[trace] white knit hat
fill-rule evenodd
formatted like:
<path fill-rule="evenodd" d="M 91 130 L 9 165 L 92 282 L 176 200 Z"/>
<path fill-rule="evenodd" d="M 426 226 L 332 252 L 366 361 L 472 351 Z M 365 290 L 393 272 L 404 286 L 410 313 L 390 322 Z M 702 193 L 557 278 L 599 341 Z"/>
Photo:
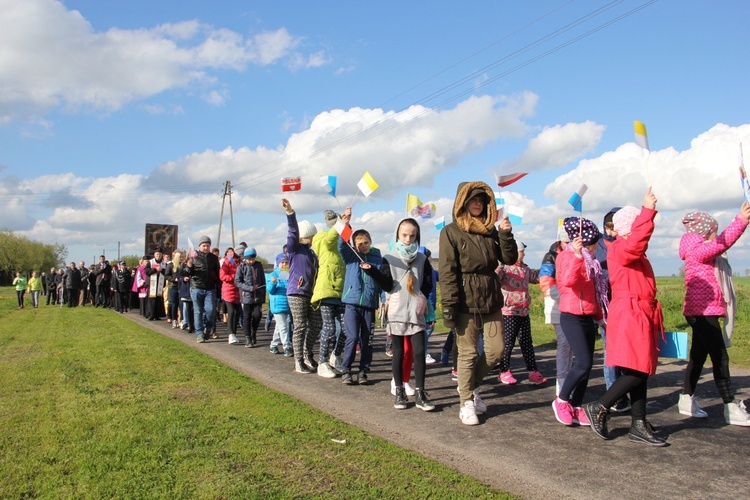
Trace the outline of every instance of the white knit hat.
<path fill-rule="evenodd" d="M 304 221 L 299 221 L 298 225 L 299 231 L 299 239 L 309 238 L 313 237 L 317 232 L 317 228 L 314 224 L 306 220 L 302 220 Z"/>

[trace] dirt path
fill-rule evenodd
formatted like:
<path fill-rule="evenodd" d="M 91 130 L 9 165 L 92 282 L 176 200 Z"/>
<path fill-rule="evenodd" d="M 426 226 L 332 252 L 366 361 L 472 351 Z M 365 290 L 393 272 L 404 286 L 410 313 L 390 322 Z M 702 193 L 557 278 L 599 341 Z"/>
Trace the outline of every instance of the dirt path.
<path fill-rule="evenodd" d="M 504 386 L 488 375 L 482 392 L 489 411 L 480 418 L 481 426 L 463 426 L 458 419 L 458 397 L 447 366 L 428 365 L 426 386 L 437 411 L 426 413 L 412 406 L 404 411 L 394 410 L 390 387 L 390 360 L 383 353 L 384 333 L 377 332 L 370 386 L 344 386 L 340 380 L 293 373 L 293 360 L 269 353 L 270 334 L 260 331 L 258 349 L 227 345 L 226 333 L 220 326 L 219 339 L 198 345 L 193 334 L 171 329 L 166 322 L 145 322 L 136 312 L 124 316 L 161 334 L 179 340 L 271 388 L 290 395 L 355 426 L 452 467 L 498 489 L 526 498 L 556 497 L 571 498 L 728 498 L 746 494 L 750 485 L 747 463 L 750 456 L 750 429 L 725 425 L 722 407 L 708 369 L 696 390 L 710 416 L 706 420 L 692 419 L 678 415 L 676 408 L 685 362 L 664 362 L 649 383 L 649 421 L 669 434 L 669 447 L 655 448 L 631 443 L 627 436 L 630 416 L 614 416 L 610 421 L 612 441 L 601 441 L 588 427 L 568 428 L 556 422 L 550 406 L 554 396 L 554 350 L 537 350 L 539 369 L 552 380 L 544 387 L 527 385 L 520 354 L 514 352 L 513 369 L 521 375 L 517 386 Z M 604 393 L 600 356 L 596 356 L 587 401 Z M 750 397 L 750 372 L 734 370 L 733 381 L 740 397 Z M 440 350 L 444 336 L 434 336 L 429 349 L 434 357 Z"/>

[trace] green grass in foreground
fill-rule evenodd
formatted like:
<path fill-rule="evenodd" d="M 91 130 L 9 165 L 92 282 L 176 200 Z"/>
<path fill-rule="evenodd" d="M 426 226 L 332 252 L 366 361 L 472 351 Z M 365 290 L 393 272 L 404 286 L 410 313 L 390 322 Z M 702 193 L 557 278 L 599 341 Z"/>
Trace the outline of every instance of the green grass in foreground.
<path fill-rule="evenodd" d="M 213 498 L 292 497 L 373 498 L 422 497 L 505 498 L 506 496 L 451 469 L 350 426 L 285 395 L 269 389 L 190 348 L 134 324 L 112 312 L 99 309 L 45 307 L 16 311 L 14 296 L 4 295 L 0 301 L 0 365 L 0 498 L 42 497 L 155 498 Z M 331 439 L 346 440 L 346 444 L 336 444 Z"/>

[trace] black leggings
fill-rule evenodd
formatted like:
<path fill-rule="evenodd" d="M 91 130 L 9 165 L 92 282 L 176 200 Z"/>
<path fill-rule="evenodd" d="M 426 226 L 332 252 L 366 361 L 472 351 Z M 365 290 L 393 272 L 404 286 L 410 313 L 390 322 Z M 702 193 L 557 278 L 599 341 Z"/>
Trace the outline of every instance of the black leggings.
<path fill-rule="evenodd" d="M 225 301 L 227 312 L 227 325 L 229 330 L 231 334 L 236 334 L 242 307 L 240 303 L 233 303 Z"/>
<path fill-rule="evenodd" d="M 597 324 L 592 316 L 581 316 L 563 312 L 560 316 L 560 325 L 574 355 L 574 363 L 568 374 L 560 391 L 559 398 L 564 401 L 568 401 L 573 407 L 580 407 L 583 401 L 593 362 L 593 357 Z"/>
<path fill-rule="evenodd" d="M 607 408 L 611 408 L 616 402 L 624 396 L 629 393 L 632 407 L 631 414 L 633 421 L 645 419 L 646 413 L 647 383 L 649 374 L 626 368 L 620 368 L 620 375 L 599 401 L 603 405 Z"/>
<path fill-rule="evenodd" d="M 425 353 L 424 332 L 419 332 L 408 337 L 411 341 L 413 360 L 413 366 L 415 377 L 415 388 L 424 390 L 426 365 L 425 362 Z M 393 379 L 399 386 L 403 378 L 403 366 L 404 348 L 405 336 L 391 335 L 393 351 L 392 368 Z"/>
<path fill-rule="evenodd" d="M 693 335 L 688 364 L 685 372 L 683 392 L 689 395 L 693 395 L 707 356 L 710 356 L 713 368 L 713 376 L 720 395 L 724 403 L 730 403 L 735 399 L 730 377 L 728 353 L 724 342 L 721 325 L 717 316 L 686 316 L 686 320 L 692 328 Z"/>

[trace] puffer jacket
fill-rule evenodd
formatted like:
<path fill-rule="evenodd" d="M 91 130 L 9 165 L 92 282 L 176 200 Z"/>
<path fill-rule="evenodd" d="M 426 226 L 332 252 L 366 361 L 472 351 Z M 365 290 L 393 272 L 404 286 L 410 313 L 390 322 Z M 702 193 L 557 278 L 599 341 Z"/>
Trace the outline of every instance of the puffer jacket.
<path fill-rule="evenodd" d="M 699 234 L 687 233 L 682 236 L 679 247 L 679 257 L 685 261 L 685 275 L 686 293 L 683 311 L 684 316 L 725 316 L 727 308 L 722 292 L 714 271 L 716 258 L 731 248 L 748 227 L 747 221 L 739 215 L 714 240 L 708 241 Z"/>
<path fill-rule="evenodd" d="M 486 183 L 476 181 L 459 184 L 453 210 L 454 221 L 446 226 L 440 233 L 440 256 L 439 269 L 442 305 L 444 318 L 452 322 L 457 313 L 486 314 L 500 310 L 503 304 L 503 297 L 500 281 L 495 271 L 499 263 L 506 264 L 516 262 L 518 257 L 517 246 L 511 231 L 499 231 L 494 227 L 497 215 L 494 193 Z M 472 219 L 464 207 L 471 193 L 478 189 L 483 190 L 489 200 L 484 220 Z"/>
<path fill-rule="evenodd" d="M 559 253 L 556 259 L 556 280 L 560 295 L 559 311 L 580 316 L 593 316 L 597 320 L 603 319 L 603 313 L 596 297 L 596 288 L 593 278 L 589 277 L 583 257 L 575 254 L 571 246 L 564 251 Z"/>
<path fill-rule="evenodd" d="M 313 293 L 318 267 L 318 259 L 310 246 L 303 244 L 299 242 L 299 230 L 296 218 L 296 213 L 287 214 L 288 227 L 287 248 L 290 264 L 290 276 L 287 287 L 287 295 L 296 295 L 311 298 Z"/>
<path fill-rule="evenodd" d="M 556 281 L 556 266 L 555 262 L 560 246 L 560 242 L 556 242 L 551 245 L 549 250 L 543 257 L 539 272 L 539 285 L 544 297 L 544 311 L 546 324 L 559 324 L 560 314 L 558 305 L 560 296 Z"/>
<path fill-rule="evenodd" d="M 344 262 L 340 253 L 338 243 L 340 238 L 335 228 L 332 228 L 326 231 L 320 231 L 313 236 L 312 247 L 313 252 L 317 255 L 319 262 L 319 267 L 312 297 L 311 303 L 315 304 L 326 299 L 341 299 L 344 288 L 344 280 L 346 269 Z"/>
<path fill-rule="evenodd" d="M 265 302 L 266 291 L 265 287 L 266 283 L 263 266 L 260 262 L 256 261 L 252 264 L 244 261 L 237 267 L 234 283 L 239 290 L 241 304 L 261 304 Z"/>
<path fill-rule="evenodd" d="M 230 259 L 225 257 L 220 269 L 220 279 L 222 283 L 221 292 L 221 296 L 224 301 L 235 304 L 240 303 L 240 293 L 238 288 L 235 284 L 236 271 L 238 267 L 236 263 L 237 255 L 230 262 Z"/>
<path fill-rule="evenodd" d="M 202 290 L 215 290 L 216 286 L 219 281 L 219 272 L 220 266 L 218 257 L 214 254 L 197 251 L 195 256 L 192 260 L 193 266 L 186 266 L 187 273 L 191 278 L 190 288 Z"/>
<path fill-rule="evenodd" d="M 339 238 L 339 249 L 346 265 L 346 273 L 344 287 L 344 291 L 342 298 L 342 303 L 363 307 L 370 309 L 378 309 L 381 290 L 378 284 L 360 268 L 360 261 L 355 252 L 342 238 Z M 369 252 L 364 255 L 360 254 L 363 260 L 375 267 L 380 268 L 383 262 L 382 254 L 378 249 L 371 247 Z"/>
<path fill-rule="evenodd" d="M 290 309 L 287 298 L 287 285 L 288 281 L 284 276 L 288 277 L 289 272 L 283 272 L 277 267 L 270 273 L 266 275 L 266 281 L 269 298 L 269 310 L 274 314 L 290 314 Z M 271 280 L 274 278 L 277 279 L 275 283 Z"/>

